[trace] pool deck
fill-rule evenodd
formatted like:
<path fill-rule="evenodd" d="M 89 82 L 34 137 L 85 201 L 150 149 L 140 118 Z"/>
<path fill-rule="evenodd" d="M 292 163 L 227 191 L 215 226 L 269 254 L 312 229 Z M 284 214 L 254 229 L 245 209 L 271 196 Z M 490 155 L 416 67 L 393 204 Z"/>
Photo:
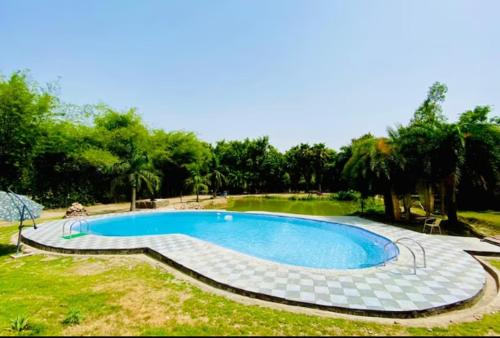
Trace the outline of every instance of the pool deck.
<path fill-rule="evenodd" d="M 394 241 L 402 237 L 408 237 L 417 241 L 425 248 L 427 261 L 424 269 L 422 254 L 417 245 L 410 241 L 404 242 L 414 249 L 418 268 L 414 275 L 412 256 L 407 249 L 399 245 L 400 255 L 397 260 L 388 262 L 386 266 L 348 270 L 317 269 L 281 264 L 247 255 L 207 242 L 184 235 L 163 235 L 120 237 L 89 235 L 67 239 L 62 239 L 62 227 L 65 220 L 52 221 L 39 225 L 37 230 L 31 228 L 23 230 L 23 242 L 44 250 L 76 254 L 145 253 L 214 286 L 251 297 L 283 303 L 356 314 L 395 317 L 413 317 L 435 313 L 474 301 L 481 294 L 486 282 L 486 272 L 478 261 L 463 249 L 469 247 L 476 253 L 482 249 L 500 252 L 499 248 L 481 241 L 446 236 L 428 235 L 352 216 L 325 217 L 294 215 L 287 216 L 323 220 L 354 225 L 386 237 Z M 94 218 L 111 217 L 115 215 L 99 215 Z"/>

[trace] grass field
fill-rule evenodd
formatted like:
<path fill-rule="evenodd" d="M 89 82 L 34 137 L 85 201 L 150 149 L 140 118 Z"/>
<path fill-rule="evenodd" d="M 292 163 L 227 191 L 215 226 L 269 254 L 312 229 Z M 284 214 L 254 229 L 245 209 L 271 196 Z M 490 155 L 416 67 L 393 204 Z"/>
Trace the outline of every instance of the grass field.
<path fill-rule="evenodd" d="M 487 236 L 492 235 L 496 235 L 500 234 L 500 212 L 488 210 L 489 211 L 460 211 L 458 214 L 460 220 L 469 224 L 477 231 L 482 234 Z"/>
<path fill-rule="evenodd" d="M 469 323 L 449 325 L 445 328 L 421 328 L 379 324 L 298 314 L 251 305 L 245 305 L 205 291 L 135 257 L 100 257 L 60 256 L 39 254 L 14 260 L 8 255 L 16 249 L 9 241 L 16 231 L 16 226 L 1 226 L 0 231 L 0 335 L 207 335 L 496 335 L 500 334 L 500 313 L 488 315 L 480 320 Z M 11 328 L 11 323 L 18 315 L 28 320 L 26 329 L 18 333 Z M 496 264 L 500 267 L 500 259 Z"/>

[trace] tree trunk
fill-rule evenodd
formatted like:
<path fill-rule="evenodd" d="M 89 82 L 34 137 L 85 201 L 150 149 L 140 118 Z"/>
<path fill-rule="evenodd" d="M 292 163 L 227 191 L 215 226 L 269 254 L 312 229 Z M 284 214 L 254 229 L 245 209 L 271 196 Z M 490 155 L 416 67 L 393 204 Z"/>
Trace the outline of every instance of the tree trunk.
<path fill-rule="evenodd" d="M 446 200 L 445 202 L 446 196 L 446 186 L 445 181 L 441 181 L 443 182 L 440 182 L 440 213 L 441 215 L 445 215 L 446 213 Z"/>
<path fill-rule="evenodd" d="M 392 197 L 391 191 L 386 191 L 383 196 L 384 200 L 385 214 L 386 218 L 390 220 L 394 220 L 394 211 Z"/>
<path fill-rule="evenodd" d="M 133 187 L 132 185 L 131 196 L 131 202 L 130 211 L 135 211 L 136 199 L 136 189 L 135 184 Z"/>
<path fill-rule="evenodd" d="M 401 211 L 399 199 L 398 195 L 395 192 L 393 188 L 391 188 L 391 198 L 393 213 L 393 219 L 397 221 L 400 221 L 401 219 Z"/>
<path fill-rule="evenodd" d="M 434 193 L 432 185 L 429 185 L 429 191 L 428 195 L 429 201 L 429 211 L 431 214 L 435 212 L 435 207 L 434 209 L 435 203 Z"/>
<path fill-rule="evenodd" d="M 403 197 L 403 202 L 405 217 L 408 222 L 411 218 L 411 196 L 409 193 L 405 193 Z"/>
<path fill-rule="evenodd" d="M 424 192 L 424 207 L 426 212 L 426 216 L 429 217 L 432 212 L 433 214 L 434 210 L 434 197 L 433 192 L 432 185 L 426 183 L 425 185 Z"/>
<path fill-rule="evenodd" d="M 448 185 L 447 202 L 447 215 L 450 227 L 451 226 L 457 227 L 458 223 L 457 209 L 456 196 L 456 176 L 457 175 L 453 174 L 449 176 L 447 187 Z"/>
<path fill-rule="evenodd" d="M 199 190 L 196 190 L 196 201 L 198 204 L 199 200 Z"/>
<path fill-rule="evenodd" d="M 216 198 L 218 189 L 216 184 L 213 184 L 214 188 L 213 189 L 213 198 Z"/>

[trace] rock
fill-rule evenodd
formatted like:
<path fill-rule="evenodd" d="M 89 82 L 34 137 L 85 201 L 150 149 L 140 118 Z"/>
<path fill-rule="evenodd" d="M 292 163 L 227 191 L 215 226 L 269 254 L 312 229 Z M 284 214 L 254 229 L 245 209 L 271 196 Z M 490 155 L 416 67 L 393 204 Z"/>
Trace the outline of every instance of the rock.
<path fill-rule="evenodd" d="M 84 206 L 77 202 L 75 202 L 68 208 L 64 217 L 64 218 L 79 217 L 84 216 L 88 216 L 88 214 Z"/>
<path fill-rule="evenodd" d="M 168 206 L 169 204 L 169 200 L 167 199 L 158 199 L 152 200 L 149 199 L 145 200 L 140 200 L 136 201 L 136 208 L 143 209 L 154 209 Z"/>
<path fill-rule="evenodd" d="M 174 205 L 174 209 L 177 210 L 198 210 L 203 209 L 201 205 L 201 204 L 194 202 L 189 202 L 185 203 Z"/>

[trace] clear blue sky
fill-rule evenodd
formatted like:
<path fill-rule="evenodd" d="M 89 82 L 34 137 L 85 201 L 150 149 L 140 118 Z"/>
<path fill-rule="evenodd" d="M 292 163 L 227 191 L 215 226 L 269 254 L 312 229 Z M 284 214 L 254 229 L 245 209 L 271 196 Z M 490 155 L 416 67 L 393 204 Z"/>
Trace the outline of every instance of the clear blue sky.
<path fill-rule="evenodd" d="M 104 102 L 119 109 L 137 107 L 149 126 L 169 130 L 191 130 L 207 141 L 269 135 L 272 143 L 282 150 L 300 142 L 325 142 L 329 147 L 338 148 L 366 131 L 383 136 L 388 126 L 407 122 L 433 82 L 440 81 L 448 85 L 449 91 L 444 110 L 452 121 L 461 112 L 477 105 L 492 104 L 497 116 L 500 105 L 500 1 L 402 1 L 333 1 L 295 0 L 163 1 L 42 1 L 0 0 L 0 72 L 6 75 L 17 69 L 29 69 L 34 79 L 42 83 L 60 79 L 61 96 L 64 101 L 79 104 Z"/>

